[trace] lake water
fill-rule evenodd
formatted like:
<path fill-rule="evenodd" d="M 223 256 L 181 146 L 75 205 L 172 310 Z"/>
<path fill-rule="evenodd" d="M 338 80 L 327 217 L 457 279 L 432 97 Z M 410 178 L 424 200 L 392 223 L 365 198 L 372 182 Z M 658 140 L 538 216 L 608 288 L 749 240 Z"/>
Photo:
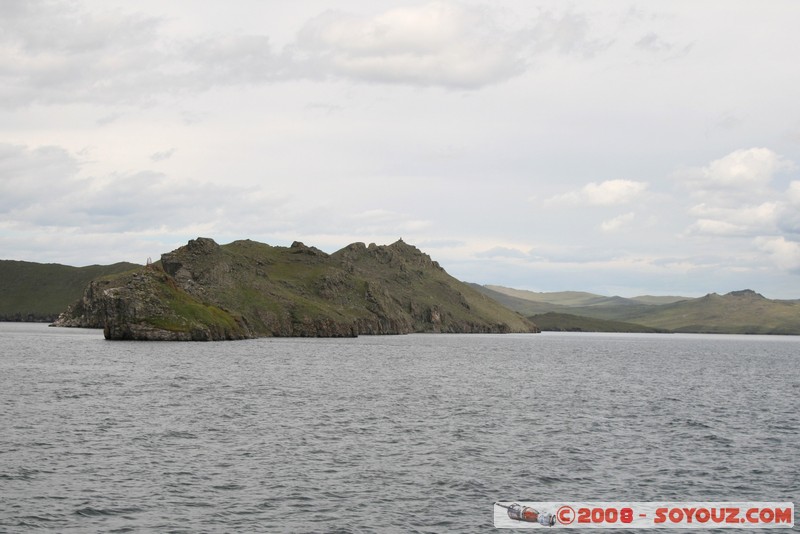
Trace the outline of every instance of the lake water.
<path fill-rule="evenodd" d="M 800 337 L 543 333 L 538 335 L 416 335 L 343 339 L 271 339 L 210 343 L 111 342 L 98 331 L 49 328 L 43 325 L 0 323 L 0 532 L 56 531 L 61 532 L 487 532 L 493 529 L 494 501 L 798 501 L 800 486 Z"/>

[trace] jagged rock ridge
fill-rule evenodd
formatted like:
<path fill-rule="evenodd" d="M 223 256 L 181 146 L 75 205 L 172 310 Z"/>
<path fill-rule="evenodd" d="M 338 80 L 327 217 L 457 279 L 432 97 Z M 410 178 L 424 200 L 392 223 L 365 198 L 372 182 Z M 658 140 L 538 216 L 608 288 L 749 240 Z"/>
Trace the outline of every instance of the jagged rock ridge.
<path fill-rule="evenodd" d="M 103 327 L 107 339 L 192 340 L 236 339 L 269 336 L 350 337 L 362 334 L 399 334 L 415 332 L 537 332 L 537 326 L 449 275 L 426 254 L 400 240 L 390 245 L 354 243 L 331 255 L 297 241 L 290 247 L 276 247 L 244 239 L 222 246 L 208 238 L 197 238 L 176 250 L 162 255 L 160 262 L 117 277 L 90 283 L 82 299 L 63 313 L 56 324 L 62 326 Z"/>

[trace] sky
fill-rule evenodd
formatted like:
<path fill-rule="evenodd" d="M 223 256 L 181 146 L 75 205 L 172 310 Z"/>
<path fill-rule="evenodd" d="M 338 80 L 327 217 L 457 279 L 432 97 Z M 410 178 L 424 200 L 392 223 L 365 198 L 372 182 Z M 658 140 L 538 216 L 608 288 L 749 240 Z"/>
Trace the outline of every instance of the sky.
<path fill-rule="evenodd" d="M 800 4 L 796 0 L 746 1 L 550 1 L 232 0 L 5 0 L 0 3 L 0 258 L 81 266 L 128 261 L 143 263 L 203 235 L 224 244 L 242 238 L 285 247 L 298 240 L 331 253 L 353 242 L 389 244 L 401 238 L 425 252 L 459 280 L 539 291 L 586 291 L 606 295 L 702 295 L 750 288 L 770 298 L 800 299 Z"/>

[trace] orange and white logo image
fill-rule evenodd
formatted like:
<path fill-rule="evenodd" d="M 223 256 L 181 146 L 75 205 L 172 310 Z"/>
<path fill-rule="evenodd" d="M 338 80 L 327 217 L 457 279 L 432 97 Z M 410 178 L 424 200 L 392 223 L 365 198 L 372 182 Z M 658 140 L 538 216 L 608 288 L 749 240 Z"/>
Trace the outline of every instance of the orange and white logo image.
<path fill-rule="evenodd" d="M 539 510 L 529 506 L 523 506 L 518 503 L 513 503 L 509 505 L 497 502 L 495 505 L 505 509 L 508 517 L 514 521 L 533 523 L 545 526 L 553 526 L 556 520 L 555 516 L 548 512 Z"/>
<path fill-rule="evenodd" d="M 539 502 L 517 501 L 513 502 L 499 501 L 494 504 L 494 527 L 499 528 L 641 528 L 792 528 L 794 524 L 794 504 L 790 502 L 738 502 L 734 501 L 702 502 Z"/>

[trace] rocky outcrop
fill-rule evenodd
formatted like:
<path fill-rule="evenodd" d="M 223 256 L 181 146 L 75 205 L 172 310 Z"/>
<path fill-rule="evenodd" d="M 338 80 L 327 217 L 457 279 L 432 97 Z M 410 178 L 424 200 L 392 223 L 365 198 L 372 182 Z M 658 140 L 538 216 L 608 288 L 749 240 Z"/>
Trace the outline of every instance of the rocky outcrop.
<path fill-rule="evenodd" d="M 387 246 L 353 244 L 332 255 L 295 241 L 291 247 L 275 247 L 250 241 L 238 241 L 222 247 L 209 238 L 198 238 L 174 251 L 162 255 L 160 263 L 118 277 L 90 283 L 82 299 L 69 308 L 55 323 L 60 326 L 102 327 L 107 339 L 180 340 L 219 340 L 266 336 L 349 337 L 364 334 L 401 334 L 415 332 L 475 332 L 494 333 L 539 331 L 535 325 L 451 277 L 430 257 L 402 240 Z"/>
<path fill-rule="evenodd" d="M 107 316 L 107 308 L 106 304 L 105 291 L 115 286 L 115 284 L 108 280 L 100 280 L 96 281 L 91 281 L 86 288 L 81 299 L 68 307 L 66 311 L 59 315 L 52 326 L 71 327 L 96 328 L 104 328 Z"/>
<path fill-rule="evenodd" d="M 252 338 L 244 320 L 224 310 L 198 301 L 179 288 L 172 278 L 160 269 L 151 266 L 111 281 L 96 281 L 89 284 L 82 299 L 61 315 L 53 326 L 103 328 L 105 338 L 118 340 L 203 341 Z"/>

